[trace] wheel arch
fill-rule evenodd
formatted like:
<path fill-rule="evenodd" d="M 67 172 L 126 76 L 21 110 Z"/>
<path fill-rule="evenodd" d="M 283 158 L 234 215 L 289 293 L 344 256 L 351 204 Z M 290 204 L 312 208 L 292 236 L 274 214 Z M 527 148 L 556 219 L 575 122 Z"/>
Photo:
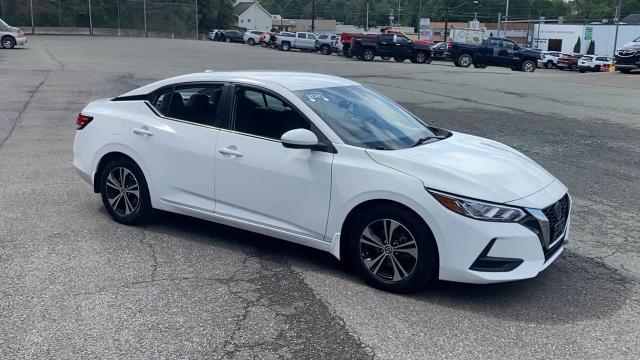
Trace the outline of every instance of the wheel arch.
<path fill-rule="evenodd" d="M 119 151 L 111 151 L 101 156 L 97 163 L 96 170 L 94 174 L 93 183 L 94 193 L 99 193 L 99 185 L 98 180 L 101 174 L 106 163 L 111 160 L 119 158 L 124 158 L 132 161 L 142 169 L 141 165 L 137 161 L 127 154 Z"/>
<path fill-rule="evenodd" d="M 332 253 L 342 260 L 347 250 L 347 240 L 349 236 L 349 229 L 358 214 L 366 208 L 374 206 L 378 206 L 397 207 L 409 212 L 418 219 L 423 222 L 427 230 L 433 238 L 436 251 L 436 263 L 434 267 L 436 272 L 435 276 L 437 277 L 439 271 L 440 257 L 440 252 L 437 240 L 433 230 L 426 220 L 418 212 L 407 205 L 395 200 L 380 198 L 376 198 L 363 201 L 352 207 L 344 219 L 340 228 L 339 245 L 338 249 L 333 249 Z M 338 250 L 340 254 L 335 254 L 336 250 Z"/>

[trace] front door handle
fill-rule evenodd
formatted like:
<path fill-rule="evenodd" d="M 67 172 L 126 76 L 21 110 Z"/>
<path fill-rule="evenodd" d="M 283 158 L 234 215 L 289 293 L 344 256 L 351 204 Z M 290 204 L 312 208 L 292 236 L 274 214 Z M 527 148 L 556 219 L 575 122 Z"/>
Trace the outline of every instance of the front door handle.
<path fill-rule="evenodd" d="M 136 128 L 132 129 L 132 132 L 139 135 L 152 136 L 154 135 L 153 132 L 149 131 L 148 129 L 142 128 Z"/>
<path fill-rule="evenodd" d="M 224 155 L 239 157 L 242 157 L 243 155 L 242 153 L 232 149 L 226 148 L 222 148 L 218 150 L 218 152 Z"/>

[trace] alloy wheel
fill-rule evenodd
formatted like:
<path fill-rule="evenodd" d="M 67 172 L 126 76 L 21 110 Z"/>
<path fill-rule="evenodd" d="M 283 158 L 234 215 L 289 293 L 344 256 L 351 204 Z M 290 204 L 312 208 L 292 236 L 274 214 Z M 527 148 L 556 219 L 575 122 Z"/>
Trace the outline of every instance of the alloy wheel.
<path fill-rule="evenodd" d="M 416 56 L 416 62 L 420 63 L 424 63 L 426 59 L 426 55 L 423 53 L 418 53 Z"/>
<path fill-rule="evenodd" d="M 108 174 L 105 184 L 105 188 L 106 196 L 111 207 L 119 216 L 127 216 L 137 211 L 140 205 L 140 187 L 138 181 L 133 173 L 129 170 L 123 167 L 116 167 Z"/>
<path fill-rule="evenodd" d="M 372 222 L 366 226 L 360 237 L 360 251 L 361 259 L 368 271 L 373 275 L 381 280 L 388 282 L 396 282 L 404 280 L 412 274 L 416 267 L 418 259 L 418 248 L 415 239 L 407 227 L 395 220 L 389 219 L 380 219 Z"/>
<path fill-rule="evenodd" d="M 533 72 L 535 70 L 535 66 L 532 62 L 528 61 L 527 63 L 526 61 L 523 67 L 523 70 L 526 72 Z"/>

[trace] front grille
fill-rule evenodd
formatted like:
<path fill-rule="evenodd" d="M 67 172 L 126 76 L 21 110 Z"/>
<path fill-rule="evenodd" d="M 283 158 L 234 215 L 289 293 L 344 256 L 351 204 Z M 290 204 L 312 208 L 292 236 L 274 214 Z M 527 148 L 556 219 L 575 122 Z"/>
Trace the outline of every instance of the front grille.
<path fill-rule="evenodd" d="M 553 243 L 561 236 L 565 229 L 569 214 L 570 202 L 568 194 L 565 194 L 560 200 L 553 204 L 543 209 L 542 210 L 545 216 L 547 217 L 549 224 L 550 235 L 549 244 Z"/>

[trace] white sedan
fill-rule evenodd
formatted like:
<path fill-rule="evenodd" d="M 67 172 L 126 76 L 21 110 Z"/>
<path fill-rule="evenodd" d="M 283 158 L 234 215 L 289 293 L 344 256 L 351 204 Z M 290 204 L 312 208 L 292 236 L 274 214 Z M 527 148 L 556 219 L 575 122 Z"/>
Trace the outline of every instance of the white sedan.
<path fill-rule="evenodd" d="M 566 187 L 536 163 L 512 148 L 491 140 L 429 126 L 386 97 L 358 83 L 338 77 L 305 73 L 261 72 L 206 72 L 171 78 L 142 87 L 112 99 L 97 100 L 87 105 L 77 119 L 73 164 L 83 179 L 93 185 L 113 219 L 124 224 L 142 224 L 157 209 L 184 214 L 249 230 L 320 249 L 351 263 L 369 284 L 388 291 L 405 292 L 416 290 L 433 278 L 470 283 L 494 283 L 535 277 L 560 255 L 568 235 L 571 202 Z"/>

